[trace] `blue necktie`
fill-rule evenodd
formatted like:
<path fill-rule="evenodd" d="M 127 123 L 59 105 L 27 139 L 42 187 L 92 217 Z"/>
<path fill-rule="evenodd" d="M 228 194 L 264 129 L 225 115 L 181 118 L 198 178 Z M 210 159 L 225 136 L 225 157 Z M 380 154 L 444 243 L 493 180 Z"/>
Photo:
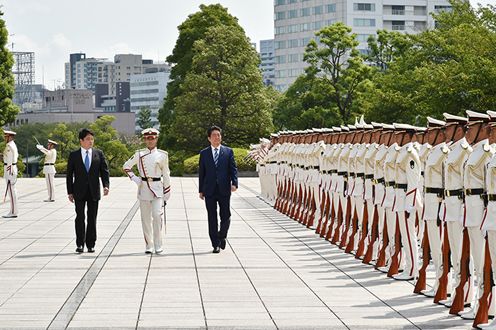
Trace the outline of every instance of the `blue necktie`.
<path fill-rule="evenodd" d="M 214 161 L 216 168 L 218 164 L 218 150 L 216 147 L 214 150 Z"/>
<path fill-rule="evenodd" d="M 89 172 L 90 166 L 89 153 L 87 149 L 86 154 L 86 156 L 84 161 L 85 167 L 87 172 Z"/>

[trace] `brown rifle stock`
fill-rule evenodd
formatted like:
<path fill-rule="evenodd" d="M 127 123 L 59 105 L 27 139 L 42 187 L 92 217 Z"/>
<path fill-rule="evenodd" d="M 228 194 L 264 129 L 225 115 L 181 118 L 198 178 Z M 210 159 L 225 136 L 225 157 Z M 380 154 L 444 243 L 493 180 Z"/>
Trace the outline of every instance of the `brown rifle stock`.
<path fill-rule="evenodd" d="M 420 294 L 422 290 L 426 290 L 426 271 L 428 266 L 430 262 L 430 254 L 431 254 L 428 234 L 426 222 L 424 220 L 424 231 L 422 243 L 422 250 L 423 254 L 422 259 L 422 266 L 419 271 L 419 277 L 416 284 L 414 289 L 414 293 Z"/>
<path fill-rule="evenodd" d="M 438 289 L 434 298 L 434 303 L 438 303 L 439 301 L 447 299 L 448 291 L 448 277 L 450 269 L 450 248 L 448 236 L 447 226 L 445 222 L 443 222 L 443 234 L 442 255 L 442 259 L 443 271 L 440 277 L 439 281 L 439 285 Z"/>
<path fill-rule="evenodd" d="M 476 316 L 473 323 L 473 327 L 477 328 L 479 324 L 483 324 L 488 322 L 489 303 L 489 299 L 492 289 L 493 283 L 492 283 L 491 260 L 488 241 L 486 236 L 485 243 L 485 252 L 483 278 L 483 293 L 479 301 L 479 305 Z"/>
<path fill-rule="evenodd" d="M 387 222 L 385 218 L 385 213 L 384 216 L 384 222 L 382 235 L 382 245 L 380 250 L 379 250 L 375 268 L 384 267 L 386 264 L 386 250 L 388 246 L 389 242 L 388 230 L 387 226 Z M 380 241 L 381 237 L 378 238 Z"/>
<path fill-rule="evenodd" d="M 370 241 L 367 247 L 367 249 L 363 259 L 362 263 L 366 264 L 370 264 L 373 258 L 374 246 L 375 243 L 378 239 L 378 226 L 379 228 L 378 219 L 378 212 L 377 207 L 378 206 L 374 205 L 373 211 L 371 231 L 370 237 Z"/>
<path fill-rule="evenodd" d="M 355 256 L 356 260 L 363 256 L 365 248 L 365 240 L 367 239 L 368 233 L 368 217 L 369 219 L 368 211 L 367 202 L 364 201 L 364 202 L 362 225 L 361 236 L 358 244 L 357 249 Z"/>
<path fill-rule="evenodd" d="M 460 269 L 461 279 L 459 284 L 455 291 L 455 296 L 451 307 L 449 313 L 453 315 L 457 315 L 461 311 L 464 309 L 465 298 L 464 289 L 465 285 L 469 279 L 469 272 L 470 250 L 468 231 L 465 227 L 463 231 L 463 235 L 462 252 L 460 262 Z"/>
<path fill-rule="evenodd" d="M 399 255 L 401 251 L 401 235 L 399 225 L 399 219 L 397 214 L 396 213 L 396 217 L 395 244 L 395 248 L 394 253 L 391 257 L 391 264 L 388 271 L 387 275 L 388 277 L 392 277 L 397 274 L 398 274 L 399 268 Z"/>

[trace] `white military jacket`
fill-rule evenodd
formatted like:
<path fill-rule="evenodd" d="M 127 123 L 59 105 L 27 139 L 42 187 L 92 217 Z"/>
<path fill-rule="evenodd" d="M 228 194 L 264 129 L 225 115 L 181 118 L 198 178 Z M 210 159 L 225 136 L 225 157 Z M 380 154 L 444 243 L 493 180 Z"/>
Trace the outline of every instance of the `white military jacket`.
<path fill-rule="evenodd" d="M 17 178 L 17 166 L 18 156 L 19 156 L 17 147 L 14 141 L 11 141 L 7 143 L 3 152 L 4 172 L 4 178 L 10 180 Z"/>
<path fill-rule="evenodd" d="M 481 194 L 471 194 L 472 189 L 484 190 L 485 182 L 485 174 L 486 166 L 490 161 L 494 153 L 493 148 L 488 144 L 488 138 L 479 142 L 473 146 L 473 151 L 468 157 L 464 170 L 465 207 L 467 212 L 464 213 L 463 225 L 466 227 L 480 227 L 483 217 L 485 209 L 484 201 Z"/>
<path fill-rule="evenodd" d="M 445 195 L 444 220 L 447 221 L 456 221 L 463 222 L 463 199 L 460 197 L 451 195 L 450 191 L 463 189 L 463 182 L 464 164 L 472 150 L 466 139 L 463 138 L 452 144 L 451 149 L 447 157 L 444 168 Z"/>
<path fill-rule="evenodd" d="M 444 193 L 444 184 L 443 169 L 446 158 L 450 150 L 445 142 L 443 142 L 433 147 L 427 157 L 424 167 L 424 182 L 425 188 L 431 188 L 442 189 Z M 439 204 L 442 200 L 442 194 L 432 193 L 425 193 L 424 198 L 424 220 L 432 221 L 437 220 L 439 208 Z"/>
<path fill-rule="evenodd" d="M 395 201 L 395 191 L 394 186 L 396 175 L 395 171 L 396 163 L 396 159 L 400 148 L 396 142 L 388 147 L 384 163 L 384 168 L 385 192 L 385 196 L 381 205 L 386 208 L 393 208 Z"/>
<path fill-rule="evenodd" d="M 36 145 L 37 149 L 41 151 L 45 156 L 43 171 L 44 174 L 55 174 L 56 172 L 54 164 L 55 164 L 57 155 L 57 152 L 55 148 L 50 149 L 47 149 L 41 145 Z"/>
<path fill-rule="evenodd" d="M 168 163 L 168 152 L 155 148 L 151 150 L 145 148 L 137 151 L 129 160 L 124 163 L 123 168 L 124 170 L 132 180 L 138 184 L 138 200 L 152 200 L 155 198 L 164 198 L 164 200 L 168 200 L 170 196 L 170 173 Z M 135 176 L 131 168 L 136 165 L 138 168 L 140 182 Z"/>
<path fill-rule="evenodd" d="M 493 230 L 491 231 L 496 231 L 496 169 L 496 153 L 487 165 L 485 183 L 486 189 L 489 199 L 485 214 L 480 228 L 484 231 Z M 494 198 L 495 200 L 490 200 Z"/>

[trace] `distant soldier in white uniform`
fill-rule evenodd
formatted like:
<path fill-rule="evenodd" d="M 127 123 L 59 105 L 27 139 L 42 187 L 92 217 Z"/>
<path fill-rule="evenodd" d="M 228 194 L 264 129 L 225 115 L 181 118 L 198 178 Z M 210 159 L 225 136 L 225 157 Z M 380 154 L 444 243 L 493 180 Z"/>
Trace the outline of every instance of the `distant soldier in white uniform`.
<path fill-rule="evenodd" d="M 57 154 L 56 147 L 59 144 L 54 141 L 49 139 L 48 143 L 46 148 L 40 144 L 36 145 L 37 149 L 39 149 L 45 156 L 43 171 L 46 181 L 48 193 L 48 199 L 44 200 L 46 202 L 54 202 L 55 198 L 54 183 L 54 178 L 56 171 L 55 166 Z"/>
<path fill-rule="evenodd" d="M 138 185 L 138 198 L 140 201 L 140 208 L 142 225 L 146 247 L 145 253 L 155 253 L 159 254 L 163 252 L 162 242 L 163 230 L 162 207 L 166 201 L 170 198 L 170 181 L 168 161 L 168 152 L 156 148 L 157 146 L 159 131 L 153 128 L 146 128 L 142 133 L 147 148 L 138 150 L 122 167 L 131 180 Z M 140 176 L 135 175 L 131 169 L 136 165 Z"/>
<path fill-rule="evenodd" d="M 17 201 L 17 194 L 15 184 L 16 184 L 18 171 L 17 167 L 18 155 L 18 151 L 14 140 L 16 132 L 12 131 L 4 130 L 4 137 L 6 144 L 5 148 L 3 152 L 4 173 L 4 177 L 6 181 L 6 189 L 4 197 L 4 201 L 8 197 L 10 200 L 10 212 L 2 217 L 6 218 L 16 218 L 18 214 Z"/>

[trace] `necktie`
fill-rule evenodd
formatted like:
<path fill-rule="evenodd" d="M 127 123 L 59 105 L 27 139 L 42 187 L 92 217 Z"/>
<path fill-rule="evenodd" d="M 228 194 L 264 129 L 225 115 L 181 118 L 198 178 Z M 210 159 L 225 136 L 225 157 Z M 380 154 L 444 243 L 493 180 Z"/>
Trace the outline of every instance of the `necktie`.
<path fill-rule="evenodd" d="M 89 153 L 87 149 L 86 154 L 86 156 L 84 161 L 85 167 L 87 172 L 89 172 L 90 166 Z"/>
<path fill-rule="evenodd" d="M 216 168 L 218 164 L 218 150 L 216 147 L 214 150 L 214 161 Z"/>

